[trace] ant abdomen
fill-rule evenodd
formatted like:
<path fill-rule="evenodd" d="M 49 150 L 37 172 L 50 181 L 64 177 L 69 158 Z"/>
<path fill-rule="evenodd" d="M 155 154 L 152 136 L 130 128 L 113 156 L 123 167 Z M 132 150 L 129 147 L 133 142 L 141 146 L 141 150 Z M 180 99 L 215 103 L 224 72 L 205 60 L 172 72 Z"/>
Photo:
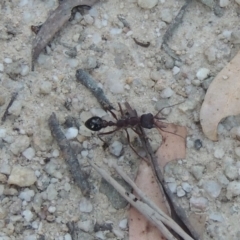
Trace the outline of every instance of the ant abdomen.
<path fill-rule="evenodd" d="M 101 119 L 103 118 L 98 117 L 94 116 L 96 117 L 92 117 L 85 122 L 85 126 L 92 131 L 98 131 L 102 129 L 103 127 L 103 121 L 105 121 Z"/>
<path fill-rule="evenodd" d="M 140 119 L 141 127 L 149 129 L 154 128 L 154 116 L 150 113 L 146 114 L 141 115 Z"/>

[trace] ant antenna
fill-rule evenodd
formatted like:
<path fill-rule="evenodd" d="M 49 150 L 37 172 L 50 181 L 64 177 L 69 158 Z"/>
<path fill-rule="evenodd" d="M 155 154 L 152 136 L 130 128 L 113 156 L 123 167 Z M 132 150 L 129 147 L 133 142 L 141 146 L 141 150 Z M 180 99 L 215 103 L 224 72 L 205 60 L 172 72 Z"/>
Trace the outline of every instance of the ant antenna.
<path fill-rule="evenodd" d="M 157 117 L 159 113 L 161 113 L 163 109 L 164 109 L 168 108 L 173 107 L 180 104 L 184 102 L 184 101 L 168 106 L 164 107 L 158 111 L 156 115 L 155 114 L 154 118 L 160 120 L 165 120 L 165 118 L 159 118 Z"/>

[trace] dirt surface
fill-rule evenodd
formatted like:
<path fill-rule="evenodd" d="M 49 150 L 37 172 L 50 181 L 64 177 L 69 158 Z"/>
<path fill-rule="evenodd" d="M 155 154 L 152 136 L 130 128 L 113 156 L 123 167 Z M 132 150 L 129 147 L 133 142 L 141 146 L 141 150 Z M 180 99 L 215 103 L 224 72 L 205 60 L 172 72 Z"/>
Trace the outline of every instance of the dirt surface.
<path fill-rule="evenodd" d="M 103 138 L 111 145 L 117 140 L 124 145 L 119 157 L 102 148 L 103 143 L 94 134 L 84 127 L 84 122 L 93 115 L 98 115 L 108 120 L 113 120 L 112 116 L 102 110 L 98 102 L 86 88 L 76 81 L 75 75 L 77 69 L 81 68 L 89 71 L 92 77 L 97 80 L 112 104 L 118 109 L 117 103 L 128 101 L 139 114 L 150 112 L 154 114 L 162 107 L 184 102 L 162 112 L 168 121 L 188 127 L 187 158 L 179 161 L 167 168 L 167 176 L 176 187 L 175 191 L 187 212 L 193 211 L 207 216 L 204 235 L 204 239 L 239 239 L 239 197 L 232 185 L 239 189 L 239 174 L 240 164 L 239 141 L 231 135 L 231 129 L 240 125 L 239 116 L 226 118 L 219 126 L 219 142 L 212 142 L 203 135 L 199 119 L 200 108 L 207 89 L 212 79 L 239 51 L 239 20 L 240 6 L 234 1 L 225 1 L 227 6 L 221 7 L 217 3 L 211 8 L 198 1 L 192 1 L 187 9 L 182 22 L 174 32 L 168 43 L 180 60 L 173 60 L 161 47 L 164 34 L 185 1 L 169 1 L 159 0 L 156 6 L 150 9 L 142 9 L 135 0 L 119 1 L 100 1 L 89 11 L 83 8 L 67 23 L 35 61 L 34 71 L 31 71 L 31 58 L 32 42 L 35 35 L 31 30 L 31 25 L 40 25 L 58 5 L 58 1 L 20 0 L 4 1 L 0 3 L 0 108 L 2 117 L 14 92 L 18 94 L 0 128 L 0 203 L 0 239 L 54 239 L 58 240 L 77 239 L 128 239 L 128 228 L 119 229 L 119 222 L 128 217 L 128 208 L 115 209 L 105 195 L 99 191 L 101 179 L 96 172 L 90 171 L 89 181 L 92 187 L 90 199 L 85 201 L 81 192 L 74 183 L 56 143 L 52 138 L 48 125 L 48 118 L 54 111 L 63 128 L 68 129 L 73 126 L 79 130 L 77 137 L 71 140 L 77 150 L 79 162 L 85 169 L 90 170 L 86 158 L 95 159 L 104 169 L 109 158 L 117 158 L 120 165 L 131 175 L 136 171 L 136 166 L 140 160 L 130 148 L 123 132 L 117 132 Z M 15 165 L 32 170 L 36 178 L 35 184 L 30 183 L 31 174 L 27 175 L 29 183 L 12 180 L 8 182 Z M 156 129 L 152 129 L 147 132 L 155 151 L 160 146 L 161 137 Z M 113 230 L 94 231 L 95 222 L 102 223 L 112 223 Z M 78 237 L 74 237 L 67 226 L 69 222 L 74 222 L 79 229 Z M 141 146 L 134 133 L 130 133 L 131 140 L 136 149 L 141 152 Z M 209 73 L 202 79 L 195 74 L 202 68 L 208 69 Z M 76 119 L 75 124 L 63 124 L 69 115 Z M 189 191 L 185 189 L 181 197 L 183 183 L 187 183 L 191 186 Z M 84 229 L 85 224 L 89 229 Z"/>

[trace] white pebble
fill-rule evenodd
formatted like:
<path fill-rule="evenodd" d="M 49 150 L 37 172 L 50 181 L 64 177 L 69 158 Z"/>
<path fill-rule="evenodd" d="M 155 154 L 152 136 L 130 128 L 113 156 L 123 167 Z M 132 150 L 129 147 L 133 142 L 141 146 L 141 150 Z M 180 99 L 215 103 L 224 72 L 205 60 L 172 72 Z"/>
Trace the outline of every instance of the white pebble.
<path fill-rule="evenodd" d="M 180 185 L 179 187 L 178 185 L 177 190 L 177 195 L 178 197 L 182 197 L 185 196 L 185 192 Z"/>
<path fill-rule="evenodd" d="M 221 7 L 225 7 L 229 5 L 230 1 L 228 0 L 220 0 L 219 4 L 220 6 Z"/>
<path fill-rule="evenodd" d="M 91 15 L 87 14 L 85 15 L 83 16 L 85 17 L 83 17 L 86 23 L 90 25 L 92 25 L 94 23 L 94 19 Z"/>
<path fill-rule="evenodd" d="M 99 231 L 95 233 L 96 238 L 98 239 L 105 240 L 106 238 L 103 232 L 101 231 Z"/>
<path fill-rule="evenodd" d="M 4 138 L 6 135 L 6 129 L 2 128 L 0 128 L 0 138 Z"/>
<path fill-rule="evenodd" d="M 22 102 L 18 100 L 16 101 L 14 101 L 12 105 L 8 110 L 8 114 L 9 113 L 17 117 L 18 116 L 21 114 L 22 106 Z"/>
<path fill-rule="evenodd" d="M 160 14 L 161 20 L 167 23 L 171 23 L 172 21 L 172 14 L 170 10 L 168 9 L 163 9 Z"/>
<path fill-rule="evenodd" d="M 85 213 L 89 213 L 92 212 L 93 208 L 93 206 L 89 200 L 85 198 L 82 198 L 80 202 L 80 211 Z"/>
<path fill-rule="evenodd" d="M 49 81 L 43 81 L 40 86 L 39 89 L 40 93 L 46 95 L 51 93 L 52 87 L 52 83 Z"/>
<path fill-rule="evenodd" d="M 124 219 L 122 219 L 119 223 L 119 228 L 123 230 L 126 230 L 128 225 L 128 219 L 126 218 Z"/>
<path fill-rule="evenodd" d="M 123 146 L 121 142 L 117 141 L 114 141 L 109 147 L 109 149 L 110 153 L 111 153 L 116 156 L 120 156 L 120 155 L 122 151 Z"/>
<path fill-rule="evenodd" d="M 52 157 L 57 158 L 55 157 L 59 157 L 60 153 L 59 155 L 59 151 L 60 150 L 56 149 L 54 151 L 53 149 L 52 156 Z"/>
<path fill-rule="evenodd" d="M 92 221 L 91 220 L 88 220 L 84 221 L 78 222 L 78 225 L 79 229 L 83 230 L 85 232 L 89 232 L 91 230 L 92 226 Z"/>
<path fill-rule="evenodd" d="M 215 150 L 214 153 L 214 157 L 218 159 L 222 159 L 225 153 L 223 149 L 219 148 Z"/>
<path fill-rule="evenodd" d="M 204 190 L 208 193 L 208 195 L 212 197 L 213 198 L 217 198 L 221 192 L 221 188 L 222 188 L 220 184 L 217 182 L 213 180 L 208 180 L 210 181 L 205 181 L 203 185 Z"/>
<path fill-rule="evenodd" d="M 21 71 L 21 75 L 24 76 L 25 76 L 29 73 L 30 69 L 28 65 L 23 65 Z"/>
<path fill-rule="evenodd" d="M 1 62 L 0 64 L 0 72 L 3 72 L 4 70 L 4 66 Z"/>
<path fill-rule="evenodd" d="M 71 186 L 67 181 L 64 185 L 64 190 L 68 192 L 69 191 L 71 190 Z"/>
<path fill-rule="evenodd" d="M 54 184 L 49 184 L 49 186 L 48 186 L 46 191 L 47 195 L 47 199 L 51 201 L 55 199 L 56 199 L 56 198 L 58 194 L 57 190 L 56 189 Z"/>
<path fill-rule="evenodd" d="M 6 58 L 5 57 L 4 62 L 8 64 L 13 62 L 11 58 Z"/>
<path fill-rule="evenodd" d="M 154 7 L 156 4 L 157 6 L 158 0 L 138 0 L 138 5 L 142 8 L 146 9 L 150 9 Z"/>
<path fill-rule="evenodd" d="M 104 109 L 98 108 L 93 108 L 90 110 L 93 115 L 96 116 L 97 116 L 101 118 L 107 115 L 106 111 L 102 110 Z"/>
<path fill-rule="evenodd" d="M 192 187 L 189 183 L 185 182 L 184 182 L 181 184 L 184 191 L 188 193 L 192 191 Z"/>
<path fill-rule="evenodd" d="M 207 78 L 210 72 L 210 70 L 206 68 L 200 68 L 197 72 L 196 76 L 199 80 L 203 80 Z"/>
<path fill-rule="evenodd" d="M 195 208 L 200 210 L 205 211 L 208 206 L 208 200 L 206 198 L 202 197 L 194 197 L 194 196 L 190 198 L 190 206 L 193 208 Z"/>
<path fill-rule="evenodd" d="M 171 182 L 167 184 L 169 185 L 168 186 L 170 190 L 172 193 L 176 193 L 177 191 L 177 186 L 176 182 Z"/>
<path fill-rule="evenodd" d="M 180 71 L 180 68 L 176 66 L 174 66 L 172 70 L 173 75 L 177 75 Z"/>
<path fill-rule="evenodd" d="M 25 189 L 24 191 L 20 192 L 19 197 L 19 198 L 28 202 L 32 200 L 31 199 L 35 194 L 35 192 L 34 191 L 29 189 Z"/>
<path fill-rule="evenodd" d="M 78 60 L 76 59 L 68 59 L 68 63 L 71 68 L 76 68 L 78 65 Z"/>
<path fill-rule="evenodd" d="M 110 34 L 115 35 L 121 34 L 122 33 L 122 29 L 118 28 L 113 28 L 110 30 Z"/>
<path fill-rule="evenodd" d="M 22 212 L 22 214 L 24 218 L 27 222 L 30 222 L 31 221 L 33 217 L 33 213 L 29 210 L 26 210 Z"/>
<path fill-rule="evenodd" d="M 28 148 L 22 152 L 22 155 L 29 160 L 32 160 L 35 155 L 35 149 L 34 149 L 31 147 Z"/>
<path fill-rule="evenodd" d="M 102 40 L 102 38 L 100 34 L 98 33 L 94 33 L 92 37 L 92 40 L 94 44 L 99 44 Z"/>
<path fill-rule="evenodd" d="M 30 138 L 25 135 L 21 135 L 23 136 L 19 136 L 15 137 L 15 141 L 10 145 L 10 149 L 13 154 L 17 155 L 22 152 L 28 147 L 30 143 Z"/>
<path fill-rule="evenodd" d="M 240 182 L 238 181 L 233 181 L 229 183 L 227 189 L 227 193 L 226 195 L 228 199 L 232 199 L 230 198 L 240 195 Z"/>
<path fill-rule="evenodd" d="M 68 232 L 66 235 L 65 233 L 64 240 L 72 240 L 72 238 L 70 234 Z"/>
<path fill-rule="evenodd" d="M 169 87 L 166 88 L 161 92 L 160 96 L 163 98 L 170 98 L 173 94 L 174 93 L 173 90 Z"/>
<path fill-rule="evenodd" d="M 65 135 L 68 140 L 76 138 L 78 134 L 78 129 L 74 127 L 70 127 L 72 128 L 68 128 L 65 133 Z"/>
<path fill-rule="evenodd" d="M 89 150 L 85 150 L 81 151 L 82 158 L 83 157 L 87 157 L 89 152 L 87 151 Z"/>
<path fill-rule="evenodd" d="M 56 207 L 54 206 L 49 206 L 48 208 L 48 212 L 53 213 L 56 211 Z"/>

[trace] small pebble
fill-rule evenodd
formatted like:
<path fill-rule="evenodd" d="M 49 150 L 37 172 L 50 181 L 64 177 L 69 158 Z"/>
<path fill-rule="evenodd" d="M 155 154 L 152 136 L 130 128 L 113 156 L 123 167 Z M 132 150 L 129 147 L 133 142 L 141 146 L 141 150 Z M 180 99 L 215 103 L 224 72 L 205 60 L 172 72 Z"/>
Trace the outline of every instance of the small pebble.
<path fill-rule="evenodd" d="M 166 88 L 161 92 L 160 96 L 163 98 L 170 98 L 173 94 L 174 93 L 173 90 L 169 87 Z"/>
<path fill-rule="evenodd" d="M 106 238 L 103 232 L 101 231 L 99 231 L 95 233 L 96 238 L 101 240 L 105 240 Z"/>
<path fill-rule="evenodd" d="M 192 191 L 192 187 L 189 183 L 185 182 L 184 182 L 181 184 L 184 191 L 188 193 Z"/>
<path fill-rule="evenodd" d="M 209 219 L 214 220 L 212 221 L 223 222 L 224 220 L 224 219 L 221 213 L 217 212 L 214 212 L 209 215 Z"/>
<path fill-rule="evenodd" d="M 56 211 L 56 207 L 54 206 L 49 206 L 48 208 L 48 212 L 53 213 Z"/>
<path fill-rule="evenodd" d="M 11 173 L 8 180 L 8 184 L 11 184 L 16 185 L 21 187 L 25 187 L 33 185 L 36 181 L 37 180 L 33 170 L 26 167 L 22 167 L 18 165 L 14 165 L 12 169 Z"/>
<path fill-rule="evenodd" d="M 96 116 L 100 117 L 101 118 L 107 115 L 106 111 L 100 108 L 93 108 L 90 110 L 93 115 Z"/>
<path fill-rule="evenodd" d="M 65 133 L 66 138 L 69 140 L 76 138 L 78 134 L 78 129 L 73 127 L 69 128 L 68 128 Z"/>
<path fill-rule="evenodd" d="M 28 74 L 30 70 L 29 66 L 27 65 L 22 65 L 21 74 L 23 76 L 29 75 Z"/>
<path fill-rule="evenodd" d="M 185 196 L 185 192 L 180 185 L 179 187 L 178 185 L 177 190 L 177 195 L 178 197 L 182 197 Z"/>
<path fill-rule="evenodd" d="M 49 186 L 48 186 L 46 191 L 47 195 L 47 199 L 50 201 L 51 201 L 57 198 L 58 193 L 56 189 L 54 184 L 49 184 Z"/>
<path fill-rule="evenodd" d="M 167 23 L 171 23 L 172 21 L 172 14 L 170 10 L 168 9 L 163 9 L 160 14 L 161 20 Z"/>
<path fill-rule="evenodd" d="M 48 81 L 43 81 L 40 86 L 39 89 L 40 93 L 46 95 L 51 93 L 52 89 L 52 83 Z"/>
<path fill-rule="evenodd" d="M 236 155 L 239 157 L 240 157 L 240 147 L 236 147 L 235 150 Z"/>
<path fill-rule="evenodd" d="M 0 138 L 4 138 L 6 135 L 6 129 L 2 128 L 0 128 Z"/>
<path fill-rule="evenodd" d="M 204 190 L 208 193 L 208 195 L 214 198 L 217 198 L 221 192 L 221 185 L 217 182 L 213 180 L 208 180 L 210 181 L 205 181 L 203 185 Z"/>
<path fill-rule="evenodd" d="M 215 150 L 214 153 L 214 157 L 218 159 L 222 159 L 225 153 L 223 149 L 221 148 L 219 148 Z"/>
<path fill-rule="evenodd" d="M 204 54 L 206 57 L 209 63 L 214 63 L 212 62 L 216 61 L 216 55 L 217 51 L 216 48 L 212 47 L 208 47 L 210 48 L 207 48 L 205 52 L 204 53 Z"/>
<path fill-rule="evenodd" d="M 195 180 L 200 180 L 202 178 L 203 172 L 205 168 L 204 166 L 200 165 L 194 165 L 196 166 L 192 166 L 191 171 L 192 175 L 197 179 Z"/>
<path fill-rule="evenodd" d="M 237 179 L 238 175 L 238 168 L 237 170 L 236 166 L 231 165 L 227 165 L 225 168 L 225 173 L 226 177 L 230 180 L 234 180 Z"/>
<path fill-rule="evenodd" d="M 3 72 L 4 70 L 4 66 L 1 62 L 0 64 L 0 72 Z"/>
<path fill-rule="evenodd" d="M 171 182 L 167 184 L 169 188 L 172 193 L 176 193 L 177 191 L 177 186 L 176 182 Z"/>
<path fill-rule="evenodd" d="M 240 30 L 234 30 L 231 35 L 231 42 L 234 44 L 240 44 Z"/>
<path fill-rule="evenodd" d="M 228 199 L 233 199 L 231 198 L 239 195 L 240 195 L 240 182 L 238 181 L 233 181 L 229 183 L 227 187 L 227 193 L 226 195 Z"/>
<path fill-rule="evenodd" d="M 210 72 L 210 70 L 206 68 L 200 68 L 197 72 L 196 76 L 199 80 L 203 80 L 207 78 Z"/>
<path fill-rule="evenodd" d="M 229 5 L 230 1 L 228 0 L 220 0 L 219 4 L 220 6 L 221 7 L 225 7 Z"/>
<path fill-rule="evenodd" d="M 79 64 L 77 59 L 68 59 L 68 63 L 71 68 L 76 68 Z"/>
<path fill-rule="evenodd" d="M 94 23 L 94 19 L 91 15 L 87 14 L 85 15 L 83 16 L 85 17 L 83 17 L 86 23 L 90 25 L 92 25 Z"/>
<path fill-rule="evenodd" d="M 87 221 L 82 221 L 78 222 L 78 225 L 79 229 L 83 230 L 84 232 L 88 232 L 92 229 L 93 225 L 91 220 L 85 220 Z"/>
<path fill-rule="evenodd" d="M 114 141 L 109 147 L 109 149 L 110 153 L 111 153 L 116 156 L 118 157 L 118 155 L 119 157 L 122 151 L 123 146 L 121 142 L 117 141 Z"/>
<path fill-rule="evenodd" d="M 8 113 L 13 115 L 17 117 L 21 114 L 22 106 L 22 101 L 16 100 L 16 102 L 15 100 L 9 109 L 8 108 Z"/>
<path fill-rule="evenodd" d="M 206 198 L 202 197 L 194 197 L 194 196 L 190 198 L 190 206 L 193 208 L 200 209 L 198 210 L 205 211 L 207 209 L 208 205 L 208 200 Z"/>
<path fill-rule="evenodd" d="M 64 240 L 72 240 L 72 236 L 68 233 L 66 235 L 65 233 Z"/>
<path fill-rule="evenodd" d="M 180 68 L 176 66 L 174 66 L 172 70 L 173 75 L 177 75 L 180 71 Z"/>
<path fill-rule="evenodd" d="M 34 158 L 35 154 L 35 149 L 31 147 L 29 148 L 28 148 L 22 152 L 22 155 L 29 160 L 32 160 Z"/>
<path fill-rule="evenodd" d="M 10 145 L 10 149 L 13 154 L 17 155 L 24 151 L 29 145 L 30 143 L 30 139 L 26 135 L 23 135 L 15 137 L 15 141 Z"/>
<path fill-rule="evenodd" d="M 34 215 L 33 214 L 30 210 L 26 210 L 22 212 L 22 214 L 24 218 L 27 222 L 30 222 L 32 219 Z"/>
<path fill-rule="evenodd" d="M 150 9 L 154 7 L 156 4 L 157 6 L 158 0 L 138 0 L 138 5 L 142 8 L 146 9 Z"/>
<path fill-rule="evenodd" d="M 221 187 L 227 187 L 228 183 L 229 185 L 229 180 L 225 177 L 227 176 L 221 174 L 221 176 L 220 174 L 217 178 L 218 182 L 223 186 Z"/>
<path fill-rule="evenodd" d="M 56 150 L 53 150 L 52 155 L 52 157 L 56 158 L 59 157 L 60 154 L 58 149 L 54 149 Z"/>
<path fill-rule="evenodd" d="M 122 219 L 119 223 L 119 228 L 123 230 L 126 230 L 128 226 L 128 219 L 126 218 L 124 219 Z"/>
<path fill-rule="evenodd" d="M 88 150 L 85 150 L 81 151 L 82 158 L 83 156 L 84 158 L 88 156 L 89 151 Z"/>
<path fill-rule="evenodd" d="M 80 202 L 80 211 L 84 213 L 88 213 L 92 212 L 93 208 L 93 206 L 89 200 L 85 198 L 82 198 Z"/>
<path fill-rule="evenodd" d="M 25 191 L 20 192 L 19 197 L 19 198 L 28 202 L 30 202 L 32 198 L 35 194 L 33 190 L 27 189 L 23 190 Z"/>
<path fill-rule="evenodd" d="M 194 142 L 194 147 L 196 150 L 200 150 L 198 149 L 202 148 L 202 143 L 200 139 L 196 139 Z"/>
<path fill-rule="evenodd" d="M 11 58 L 4 58 L 4 62 L 8 64 L 12 63 L 13 62 Z"/>

